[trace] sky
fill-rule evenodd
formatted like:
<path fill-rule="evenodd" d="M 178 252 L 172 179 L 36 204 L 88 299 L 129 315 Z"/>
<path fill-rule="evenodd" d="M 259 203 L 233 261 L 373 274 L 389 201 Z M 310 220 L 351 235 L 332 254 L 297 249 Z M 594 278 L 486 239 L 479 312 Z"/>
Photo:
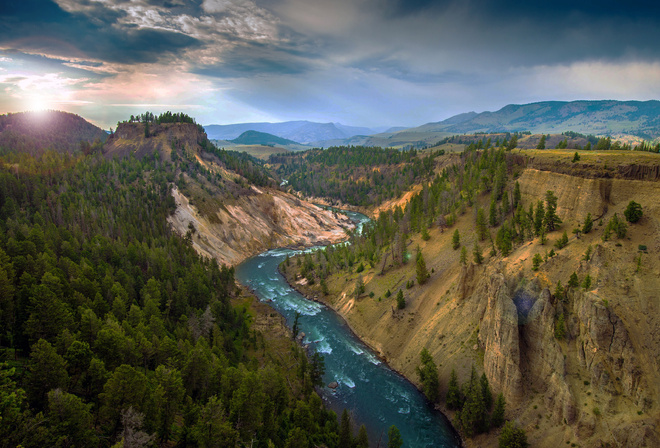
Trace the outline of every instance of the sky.
<path fill-rule="evenodd" d="M 506 105 L 551 100 L 604 99 L 633 100 L 660 99 L 660 2 L 632 0 L 568 1 L 536 2 L 525 0 L 150 0 L 3 0 L 0 5 L 0 113 L 47 109 L 73 112 L 108 130 L 132 114 L 181 110 L 205 125 L 261 121 L 310 120 L 360 126 L 415 126 L 471 111 L 497 110 Z"/>

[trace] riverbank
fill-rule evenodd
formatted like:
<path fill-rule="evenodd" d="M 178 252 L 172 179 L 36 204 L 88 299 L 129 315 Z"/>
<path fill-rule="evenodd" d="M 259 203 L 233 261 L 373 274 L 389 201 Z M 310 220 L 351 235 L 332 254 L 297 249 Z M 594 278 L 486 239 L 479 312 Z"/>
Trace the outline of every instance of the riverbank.
<path fill-rule="evenodd" d="M 283 276 L 278 273 L 278 265 L 287 258 L 301 253 L 285 249 L 278 249 L 266 252 L 247 260 L 236 267 L 236 277 L 239 282 L 249 288 L 264 302 L 286 318 L 288 328 L 293 325 L 296 313 L 300 313 L 298 328 L 306 335 L 302 343 L 317 349 L 325 358 L 326 373 L 323 378 L 326 384 L 336 379 L 338 387 L 332 391 L 325 387 L 319 391 L 332 409 L 351 409 L 352 420 L 358 424 L 365 424 L 373 445 L 385 435 L 392 424 L 400 430 L 407 448 L 461 447 L 460 439 L 444 415 L 429 405 L 426 399 L 411 382 L 393 370 L 360 340 L 340 316 L 330 308 L 316 301 L 308 300 L 289 285 Z M 364 220 L 364 216 L 352 216 Z"/>
<path fill-rule="evenodd" d="M 308 300 L 324 306 L 330 310 L 339 318 L 354 337 L 359 340 L 371 350 L 375 353 L 379 360 L 385 364 L 388 368 L 414 387 L 423 395 L 420 385 L 415 379 L 407 376 L 401 371 L 389 363 L 388 359 L 383 350 L 361 336 L 359 333 L 339 310 L 334 307 L 330 301 L 319 296 L 318 292 L 311 289 L 304 281 L 300 282 L 301 278 L 295 278 L 296 274 L 291 270 L 282 270 L 282 264 L 280 264 L 277 269 L 290 287 Z M 466 439 L 456 430 L 451 422 L 450 416 L 453 417 L 454 413 L 440 404 L 435 404 L 430 402 L 424 398 L 430 408 L 431 407 L 439 414 L 446 424 L 452 431 L 460 447 L 471 446 L 481 446 L 476 439 L 471 439 L 472 444 L 468 444 Z"/>

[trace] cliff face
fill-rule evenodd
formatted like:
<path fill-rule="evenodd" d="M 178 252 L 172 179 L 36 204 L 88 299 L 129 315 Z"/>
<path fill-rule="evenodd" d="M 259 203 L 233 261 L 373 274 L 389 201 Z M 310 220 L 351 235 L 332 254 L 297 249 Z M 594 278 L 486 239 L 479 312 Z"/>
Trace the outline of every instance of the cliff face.
<path fill-rule="evenodd" d="M 120 123 L 113 135 L 109 137 L 104 149 L 105 157 L 127 157 L 131 155 L 141 158 L 158 151 L 169 162 L 172 149 L 172 143 L 176 141 L 176 146 L 194 151 L 198 151 L 199 146 L 206 137 L 204 133 L 200 131 L 196 125 L 187 123 L 179 123 L 149 124 L 149 137 L 145 137 L 145 123 Z"/>
<path fill-rule="evenodd" d="M 331 279 L 328 303 L 344 315 L 354 330 L 395 368 L 416 382 L 420 350 L 425 346 L 437 362 L 443 397 L 451 370 L 455 368 L 461 381 L 465 381 L 473 364 L 485 372 L 495 393 L 503 392 L 507 401 L 507 418 L 515 419 L 525 429 L 532 446 L 562 447 L 566 442 L 587 446 L 660 446 L 657 426 L 660 416 L 660 326 L 658 315 L 660 283 L 660 182 L 582 177 L 527 168 L 519 178 L 525 208 L 543 198 L 548 189 L 558 197 L 558 214 L 564 222 L 559 230 L 548 235 L 549 243 L 543 247 L 537 239 L 519 246 L 507 257 L 488 258 L 483 265 L 460 266 L 459 251 L 451 250 L 451 233 L 432 229 L 430 241 L 414 238 L 408 245 L 411 251 L 419 244 L 429 269 L 434 271 L 427 283 L 408 290 L 403 285 L 416 276 L 414 263 L 389 270 L 384 277 L 369 269 L 363 273 L 366 290 L 382 298 L 386 290 L 405 290 L 406 309 L 394 310 L 392 299 L 353 298 L 354 276 Z M 627 238 L 602 242 L 603 225 L 616 213 L 621 217 L 630 199 L 643 205 L 644 216 L 639 223 L 629 226 Z M 570 238 L 568 246 L 543 263 L 539 272 L 532 271 L 532 258 L 535 253 L 547 254 L 564 230 L 570 235 L 589 212 L 597 221 L 591 234 Z M 463 245 L 471 249 L 474 241 L 474 215 L 470 211 L 457 219 Z M 581 281 L 589 274 L 592 286 L 571 288 L 565 297 L 553 296 L 558 280 L 565 287 L 573 271 Z M 475 446 L 496 446 L 496 434 L 466 442 Z M 556 336 L 560 315 L 564 322 L 564 337 Z M 584 255 L 591 245 L 589 260 Z M 648 247 L 640 253 L 640 245 Z"/>
<path fill-rule="evenodd" d="M 216 259 L 220 263 L 231 265 L 237 264 L 251 256 L 272 248 L 293 246 L 297 247 L 329 244 L 339 242 L 346 238 L 346 231 L 355 227 L 347 217 L 321 208 L 308 202 L 302 201 L 292 195 L 275 190 L 253 188 L 255 194 L 249 196 L 245 195 L 227 203 L 216 211 L 214 220 L 201 215 L 185 196 L 176 189 L 172 192 L 177 205 L 177 210 L 170 218 L 170 222 L 180 235 L 185 235 L 192 227 L 196 231 L 191 235 L 193 247 L 200 253 Z"/>

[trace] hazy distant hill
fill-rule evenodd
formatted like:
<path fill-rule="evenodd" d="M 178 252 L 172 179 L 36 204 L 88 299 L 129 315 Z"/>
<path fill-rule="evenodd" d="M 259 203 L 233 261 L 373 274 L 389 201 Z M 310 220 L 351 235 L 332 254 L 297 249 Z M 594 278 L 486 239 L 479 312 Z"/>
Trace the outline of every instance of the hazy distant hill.
<path fill-rule="evenodd" d="M 602 101 L 576 101 L 568 102 L 552 101 L 518 105 L 508 105 L 495 112 L 471 113 L 458 115 L 437 123 L 429 123 L 416 128 L 409 129 L 408 132 L 444 132 L 452 134 L 525 130 L 535 133 L 560 133 L 566 131 L 574 131 L 586 134 L 604 135 L 617 134 L 628 134 L 650 139 L 660 137 L 660 101 L 622 101 L 604 100 Z"/>
<path fill-rule="evenodd" d="M 59 111 L 44 111 L 42 112 L 26 112 L 9 114 L 0 116 L 0 147 L 10 147 L 16 150 L 34 153 L 50 148 L 59 151 L 72 152 L 81 148 L 80 141 L 92 143 L 98 139 L 103 142 L 107 139 L 108 135 L 105 131 L 94 125 L 77 115 Z"/>
<path fill-rule="evenodd" d="M 267 146 L 278 145 L 297 145 L 297 142 L 276 136 L 272 134 L 250 130 L 244 132 L 238 137 L 230 141 L 236 144 L 245 145 L 263 145 Z"/>
<path fill-rule="evenodd" d="M 368 135 L 377 133 L 378 130 L 362 127 L 358 127 L 348 126 L 337 123 L 321 123 L 306 121 L 287 121 L 289 122 L 275 123 L 260 122 L 256 123 L 242 123 L 226 125 L 209 125 L 204 127 L 210 139 L 219 140 L 232 140 L 238 137 L 246 131 L 256 131 L 270 134 L 299 143 L 307 144 L 327 140 L 339 140 L 348 138 L 358 135 Z"/>

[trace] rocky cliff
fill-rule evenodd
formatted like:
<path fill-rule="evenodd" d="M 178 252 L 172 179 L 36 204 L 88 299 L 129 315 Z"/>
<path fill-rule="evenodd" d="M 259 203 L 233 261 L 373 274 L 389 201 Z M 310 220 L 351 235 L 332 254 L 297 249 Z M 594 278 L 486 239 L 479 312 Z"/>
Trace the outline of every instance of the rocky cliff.
<path fill-rule="evenodd" d="M 346 231 L 355 227 L 346 216 L 322 209 L 314 204 L 300 200 L 294 196 L 277 190 L 269 189 L 260 190 L 253 186 L 255 195 L 244 195 L 235 200 L 230 201 L 215 211 L 214 220 L 202 215 L 178 189 L 174 189 L 172 193 L 177 205 L 176 211 L 170 218 L 170 223 L 182 236 L 192 229 L 191 238 L 193 246 L 200 253 L 216 259 L 220 263 L 235 265 L 247 258 L 269 249 L 280 247 L 304 247 L 330 244 L 342 241 L 347 237 Z"/>

